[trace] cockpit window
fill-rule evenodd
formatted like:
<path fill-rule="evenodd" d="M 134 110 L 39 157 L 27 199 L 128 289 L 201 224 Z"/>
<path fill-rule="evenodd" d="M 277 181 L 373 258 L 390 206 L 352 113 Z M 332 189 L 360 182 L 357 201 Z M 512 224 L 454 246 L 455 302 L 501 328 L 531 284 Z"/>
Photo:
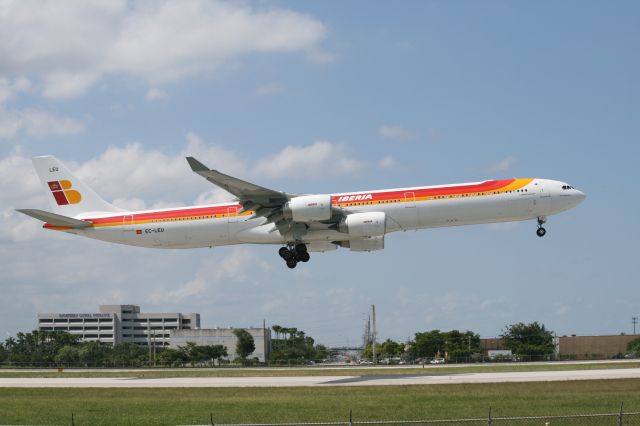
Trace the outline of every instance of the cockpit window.
<path fill-rule="evenodd" d="M 574 189 L 574 187 L 567 185 L 563 185 L 562 188 L 563 190 L 567 190 Z"/>

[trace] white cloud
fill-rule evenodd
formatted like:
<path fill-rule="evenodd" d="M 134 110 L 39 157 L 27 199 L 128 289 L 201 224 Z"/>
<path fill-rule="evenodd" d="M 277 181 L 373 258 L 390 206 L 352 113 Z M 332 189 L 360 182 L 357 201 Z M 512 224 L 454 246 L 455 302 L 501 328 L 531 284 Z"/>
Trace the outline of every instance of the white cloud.
<path fill-rule="evenodd" d="M 318 62 L 329 62 L 330 54 L 322 51 L 319 46 L 327 31 L 322 23 L 310 16 L 281 8 L 258 8 L 244 2 L 224 2 L 215 0 L 155 1 L 100 0 L 83 2 L 63 1 L 9 0 L 2 2 L 0 18 L 0 76 L 34 76 L 38 78 L 43 95 L 52 98 L 68 98 L 83 94 L 105 74 L 134 76 L 153 84 L 175 80 L 191 75 L 214 72 L 222 66 L 245 55 L 271 53 L 301 53 Z"/>
<path fill-rule="evenodd" d="M 145 95 L 146 100 L 151 102 L 166 99 L 168 95 L 164 90 L 154 87 L 149 89 Z"/>
<path fill-rule="evenodd" d="M 271 270 L 271 265 L 255 255 L 251 248 L 243 246 L 233 248 L 230 253 L 220 259 L 213 261 L 203 262 L 195 274 L 193 278 L 180 285 L 175 289 L 158 289 L 152 294 L 151 299 L 156 302 L 169 302 L 200 295 L 209 294 L 215 298 L 219 298 L 224 289 L 232 282 L 247 282 L 253 277 L 267 273 Z"/>
<path fill-rule="evenodd" d="M 277 94 L 282 92 L 286 89 L 283 84 L 278 82 L 272 82 L 261 85 L 257 86 L 252 92 L 254 96 L 268 96 Z"/>
<path fill-rule="evenodd" d="M 509 156 L 505 158 L 487 168 L 486 172 L 491 174 L 498 173 L 503 173 L 508 171 L 513 165 L 516 161 L 516 158 L 512 156 Z"/>
<path fill-rule="evenodd" d="M 307 177 L 317 177 L 331 175 L 351 174 L 359 172 L 364 166 L 363 162 L 349 157 L 344 147 L 325 141 L 319 141 L 309 146 L 288 146 L 278 153 L 259 162 L 255 167 L 256 173 L 271 177 L 281 177 L 289 175 L 303 175 Z"/>
<path fill-rule="evenodd" d="M 31 84 L 30 80 L 24 77 L 19 77 L 12 81 L 7 78 L 0 78 L 0 107 L 8 101 L 13 99 L 18 93 L 22 93 L 27 92 L 31 89 Z"/>
<path fill-rule="evenodd" d="M 389 169 L 395 166 L 395 161 L 392 156 L 388 155 L 379 161 L 379 167 L 383 169 Z"/>
<path fill-rule="evenodd" d="M 72 118 L 58 116 L 36 109 L 27 109 L 19 111 L 11 111 L 4 109 L 0 104 L 0 139 L 13 139 L 23 133 L 29 136 L 39 138 L 43 138 L 53 135 L 71 135 L 81 133 L 85 130 L 85 125 L 81 122 Z"/>
<path fill-rule="evenodd" d="M 120 197 L 113 200 L 112 204 L 125 210 L 133 211 L 140 210 L 146 210 L 147 208 L 146 204 L 144 200 L 140 198 L 134 197 L 130 198 Z"/>
<path fill-rule="evenodd" d="M 399 126 L 383 125 L 378 128 L 378 134 L 381 138 L 399 140 L 404 140 L 413 138 L 414 136 L 413 132 Z"/>

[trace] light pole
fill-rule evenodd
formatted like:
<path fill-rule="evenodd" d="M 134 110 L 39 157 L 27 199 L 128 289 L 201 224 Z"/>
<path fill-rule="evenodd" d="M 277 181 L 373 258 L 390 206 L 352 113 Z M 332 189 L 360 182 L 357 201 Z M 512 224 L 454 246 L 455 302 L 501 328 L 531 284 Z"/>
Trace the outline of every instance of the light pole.
<path fill-rule="evenodd" d="M 634 317 L 636 316 L 632 317 L 633 330 L 633 334 L 636 335 L 636 325 L 638 321 L 638 317 Z"/>

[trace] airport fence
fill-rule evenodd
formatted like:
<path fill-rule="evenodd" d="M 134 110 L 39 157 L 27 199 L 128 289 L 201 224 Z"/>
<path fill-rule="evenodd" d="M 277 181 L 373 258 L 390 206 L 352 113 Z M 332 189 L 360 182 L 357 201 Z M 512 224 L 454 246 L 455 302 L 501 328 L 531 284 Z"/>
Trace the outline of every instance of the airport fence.
<path fill-rule="evenodd" d="M 412 420 L 393 420 L 363 421 L 355 420 L 350 412 L 348 420 L 332 422 L 270 423 L 247 423 L 241 424 L 215 423 L 212 413 L 208 425 L 215 426 L 354 426 L 361 425 L 365 426 L 420 425 L 464 425 L 527 426 L 541 425 L 548 426 L 571 426 L 575 425 L 594 426 L 606 425 L 615 426 L 633 426 L 640 425 L 640 412 L 624 412 L 621 406 L 620 412 L 585 414 L 539 416 L 493 417 L 490 409 L 486 417 L 468 418 L 434 419 Z"/>
<path fill-rule="evenodd" d="M 213 426 L 354 426 L 361 425 L 365 426 L 422 425 L 462 425 L 479 426 L 483 425 L 508 426 L 536 426 L 540 425 L 549 426 L 571 426 L 575 425 L 594 426 L 606 425 L 615 426 L 633 426 L 640 425 L 640 412 L 625 412 L 621 411 L 613 413 L 578 414 L 572 415 L 530 416 L 493 417 L 490 410 L 486 417 L 464 418 L 409 420 L 396 420 L 362 421 L 354 420 L 350 413 L 348 420 L 332 422 L 271 423 L 240 423 L 236 424 L 224 423 L 215 423 L 212 413 L 208 425 Z"/>

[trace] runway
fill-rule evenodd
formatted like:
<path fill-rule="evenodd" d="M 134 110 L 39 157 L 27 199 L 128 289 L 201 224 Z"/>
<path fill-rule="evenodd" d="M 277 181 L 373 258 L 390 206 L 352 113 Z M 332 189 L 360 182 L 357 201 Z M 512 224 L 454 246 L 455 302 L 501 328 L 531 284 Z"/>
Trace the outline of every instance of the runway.
<path fill-rule="evenodd" d="M 184 377 L 141 379 L 128 377 L 118 378 L 109 377 L 93 378 L 62 377 L 52 378 L 0 378 L 0 387 L 5 388 L 173 388 L 180 387 L 191 388 L 206 387 L 215 388 L 244 387 L 272 387 L 361 386 L 422 385 L 525 382 L 619 379 L 640 379 L 640 368 L 625 369 L 578 370 L 560 371 L 514 372 L 500 372 L 436 375 L 410 375 L 368 376 L 309 376 L 287 377 Z"/>

